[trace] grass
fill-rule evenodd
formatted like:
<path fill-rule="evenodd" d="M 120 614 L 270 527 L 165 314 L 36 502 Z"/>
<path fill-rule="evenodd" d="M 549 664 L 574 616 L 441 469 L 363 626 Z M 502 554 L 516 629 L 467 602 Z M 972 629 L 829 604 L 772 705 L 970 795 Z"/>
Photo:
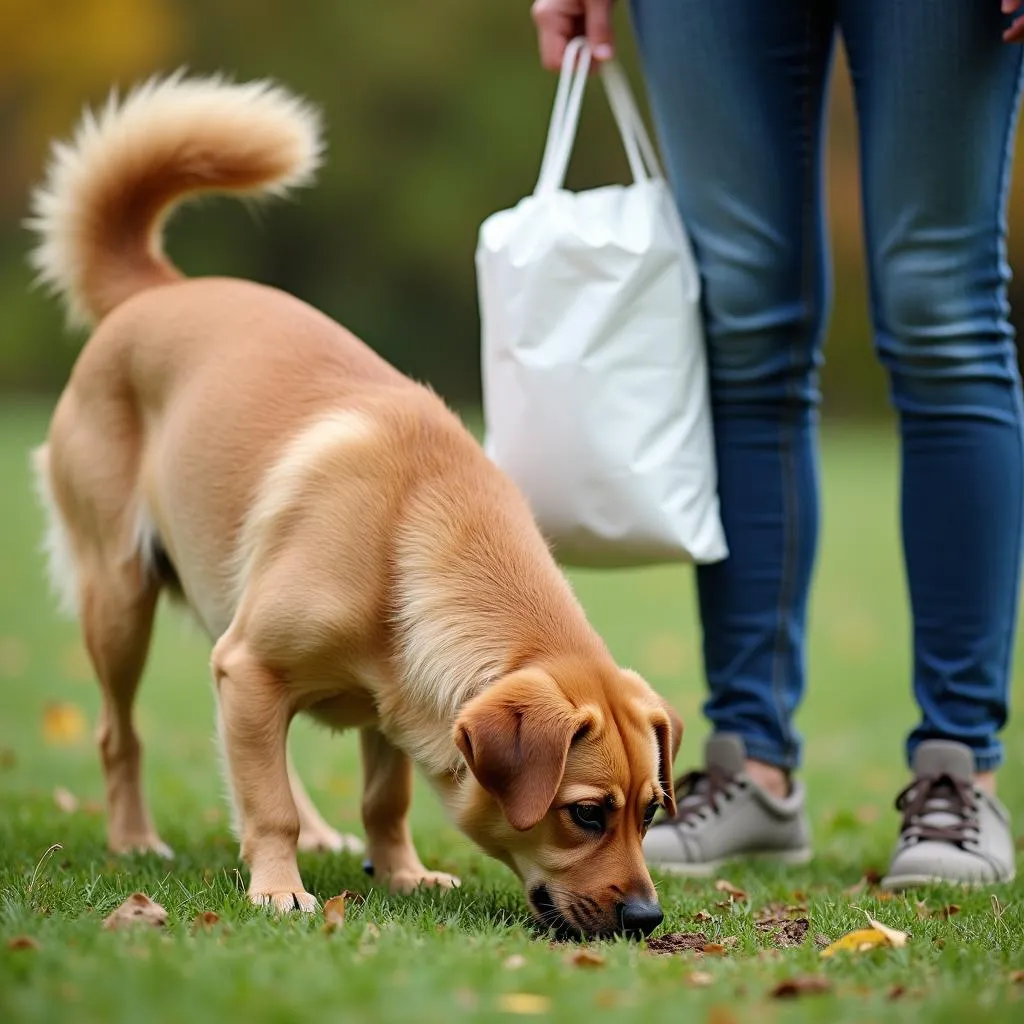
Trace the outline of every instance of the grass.
<path fill-rule="evenodd" d="M 395 898 L 373 888 L 354 856 L 307 855 L 300 860 L 307 887 L 323 901 L 346 888 L 367 896 L 337 932 L 325 934 L 322 918 L 275 920 L 249 906 L 224 811 L 204 640 L 172 613 L 162 615 L 139 705 L 146 783 L 159 828 L 178 855 L 169 865 L 150 858 L 114 859 L 105 850 L 101 776 L 91 736 L 99 699 L 73 625 L 57 620 L 45 590 L 37 547 L 40 521 L 30 495 L 25 452 L 45 433 L 46 405 L 5 401 L 0 416 L 0 935 L 0 1021 L 200 1021 L 228 1016 L 260 1022 L 314 1018 L 386 1021 L 510 1020 L 533 1011 L 558 1021 L 616 1019 L 627 1013 L 648 1021 L 819 1020 L 958 1020 L 981 1011 L 988 1020 L 1021 1020 L 1024 987 L 1010 978 L 1024 967 L 1024 879 L 991 894 L 937 886 L 908 899 L 881 900 L 874 891 L 847 892 L 867 871 L 884 869 L 895 834 L 894 795 L 906 780 L 901 740 L 915 718 L 908 683 L 908 621 L 898 543 L 895 448 L 885 429 L 832 428 L 824 445 L 825 528 L 813 602 L 809 691 L 798 721 L 804 736 L 816 859 L 807 869 L 730 866 L 726 877 L 748 893 L 732 903 L 709 882 L 657 879 L 668 918 L 661 931 L 703 931 L 711 942 L 736 939 L 721 956 L 655 956 L 633 942 L 595 943 L 604 963 L 588 968 L 567 962 L 571 947 L 554 948 L 532 934 L 515 880 L 450 828 L 426 786 L 418 785 L 412 825 L 425 862 L 463 877 L 463 889 L 451 894 Z M 572 575 L 589 612 L 621 660 L 639 669 L 676 704 L 689 726 L 677 768 L 693 764 L 704 738 L 698 636 L 689 569 Z M 359 832 L 357 742 L 298 723 L 292 749 L 313 796 L 334 824 Z M 907 947 L 822 960 L 812 938 L 835 938 L 865 921 L 860 908 L 913 936 Z M 778 949 L 754 919 L 772 901 L 807 904 L 808 940 L 797 948 Z M 139 889 L 168 909 L 166 929 L 105 932 L 101 918 Z M 1007 728 L 1002 793 L 1020 828 L 1024 823 L 1024 716 Z M 803 975 L 827 977 L 831 991 L 791 1000 L 770 998 L 779 981 Z M 80 802 L 74 813 L 59 809 L 53 796 L 63 786 Z M 194 930 L 193 920 L 205 910 L 220 916 L 213 928 Z M 11 949 L 11 939 L 34 939 L 33 949 Z"/>

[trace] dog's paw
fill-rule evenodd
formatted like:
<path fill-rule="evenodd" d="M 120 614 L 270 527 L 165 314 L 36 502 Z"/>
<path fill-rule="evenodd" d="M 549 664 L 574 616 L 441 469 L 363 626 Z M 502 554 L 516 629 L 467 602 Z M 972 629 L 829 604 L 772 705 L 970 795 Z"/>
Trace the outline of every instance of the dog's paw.
<path fill-rule="evenodd" d="M 387 884 L 390 890 L 395 893 L 408 894 L 420 887 L 448 889 L 458 888 L 461 884 L 460 878 L 441 872 L 428 871 L 424 869 L 419 871 L 398 871 L 391 874 L 387 879 Z"/>
<path fill-rule="evenodd" d="M 329 852 L 338 853 L 345 852 L 358 855 L 363 853 L 365 848 L 363 841 L 355 835 L 339 833 L 332 828 L 320 830 L 302 830 L 299 835 L 298 842 L 298 850 L 303 851 Z"/>
<path fill-rule="evenodd" d="M 284 892 L 268 892 L 250 891 L 248 895 L 250 900 L 254 905 L 264 907 L 280 913 L 288 913 L 295 910 L 305 913 L 315 913 L 319 907 L 318 902 L 312 894 L 300 891 Z"/>
<path fill-rule="evenodd" d="M 135 838 L 127 837 L 120 838 L 110 837 L 109 846 L 112 852 L 120 855 L 135 854 L 154 854 L 162 858 L 170 860 L 174 858 L 173 850 L 156 835 Z"/>

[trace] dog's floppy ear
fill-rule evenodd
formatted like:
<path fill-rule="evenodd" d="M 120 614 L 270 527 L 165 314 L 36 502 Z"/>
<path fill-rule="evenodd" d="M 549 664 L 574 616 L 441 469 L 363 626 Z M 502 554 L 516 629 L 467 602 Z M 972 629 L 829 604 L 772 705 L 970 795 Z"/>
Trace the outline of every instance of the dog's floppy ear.
<path fill-rule="evenodd" d="M 465 705 L 455 725 L 454 741 L 480 785 L 497 801 L 509 823 L 520 832 L 535 826 L 548 812 L 562 779 L 568 752 L 574 736 L 589 723 L 591 715 L 572 706 L 549 676 L 541 671 L 523 670 L 505 677 Z"/>
<path fill-rule="evenodd" d="M 667 701 L 660 699 L 660 711 L 655 712 L 653 719 L 659 754 L 659 782 L 665 797 L 665 808 L 670 816 L 675 816 L 676 806 L 673 775 L 673 765 L 681 744 L 684 728 L 681 717 Z"/>

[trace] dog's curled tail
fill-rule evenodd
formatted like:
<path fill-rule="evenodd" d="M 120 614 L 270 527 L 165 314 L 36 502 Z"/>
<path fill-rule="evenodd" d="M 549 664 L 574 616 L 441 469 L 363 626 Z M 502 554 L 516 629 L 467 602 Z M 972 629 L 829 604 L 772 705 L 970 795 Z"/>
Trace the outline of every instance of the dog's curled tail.
<path fill-rule="evenodd" d="M 162 252 L 163 225 L 175 206 L 192 194 L 226 192 L 257 196 L 280 193 L 311 180 L 321 157 L 320 120 L 315 110 L 279 86 L 266 82 L 233 84 L 216 77 L 187 78 L 180 72 L 169 77 L 151 79 L 137 87 L 120 102 L 114 93 L 100 113 L 85 112 L 70 143 L 56 143 L 43 183 L 33 192 L 28 226 L 38 238 L 30 259 L 41 281 L 64 299 L 70 323 L 84 326 L 96 322 L 138 291 L 182 277 Z"/>

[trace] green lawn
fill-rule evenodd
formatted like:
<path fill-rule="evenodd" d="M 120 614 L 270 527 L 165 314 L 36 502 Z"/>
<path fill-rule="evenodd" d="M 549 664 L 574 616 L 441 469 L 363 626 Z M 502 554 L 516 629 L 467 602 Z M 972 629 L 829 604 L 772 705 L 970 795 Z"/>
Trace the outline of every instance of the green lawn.
<path fill-rule="evenodd" d="M 2 400 L 0 416 L 0 1021 L 157 1021 L 333 1019 L 391 1021 L 509 1020 L 530 1010 L 552 1020 L 611 1019 L 630 1013 L 651 1021 L 816 1020 L 959 1020 L 982 1010 L 988 1020 L 1024 1020 L 1024 986 L 1010 979 L 1024 967 L 1024 878 L 992 895 L 937 888 L 912 899 L 881 900 L 870 890 L 846 893 L 865 873 L 884 869 L 898 822 L 891 801 L 905 781 L 901 740 L 914 715 L 908 687 L 908 624 L 898 543 L 895 452 L 889 432 L 832 428 L 823 451 L 825 498 L 823 545 L 812 610 L 811 685 L 798 725 L 807 737 L 806 760 L 817 857 L 806 869 L 731 868 L 724 874 L 748 895 L 732 904 L 712 883 L 659 879 L 668 931 L 699 932 L 726 946 L 723 955 L 656 956 L 634 942 L 594 944 L 604 962 L 587 968 L 568 962 L 569 950 L 534 938 L 513 876 L 483 856 L 445 822 L 432 795 L 420 785 L 412 825 L 425 862 L 463 877 L 461 891 L 401 899 L 373 889 L 355 856 L 310 855 L 300 860 L 307 887 L 323 901 L 347 888 L 366 894 L 341 929 L 327 935 L 321 918 L 275 920 L 248 906 L 225 814 L 204 640 L 174 612 L 163 615 L 138 706 L 148 790 L 161 833 L 177 852 L 175 861 L 115 860 L 105 851 L 100 770 L 91 735 L 99 699 L 73 625 L 58 620 L 47 597 L 36 543 L 41 529 L 27 478 L 27 450 L 44 434 L 47 406 Z M 573 575 L 586 607 L 620 659 L 640 670 L 676 704 L 689 726 L 677 768 L 690 766 L 703 741 L 697 628 L 688 569 Z M 359 832 L 356 740 L 297 724 L 292 748 L 311 792 L 332 823 Z M 821 959 L 814 937 L 834 938 L 865 923 L 859 908 L 913 936 L 906 948 Z M 105 932 L 102 918 L 137 889 L 167 907 L 166 929 Z M 772 901 L 807 905 L 808 940 L 780 950 L 756 919 Z M 1024 831 L 1024 722 L 1023 716 L 1009 727 L 1001 793 Z M 830 981 L 829 992 L 788 1000 L 770 997 L 779 981 L 810 973 Z M 59 786 L 78 798 L 78 810 L 61 810 L 53 797 Z M 205 910 L 220 916 L 213 929 L 194 931 L 192 921 Z M 69 705 L 54 734 L 53 705 Z M 38 946 L 12 949 L 10 941 L 23 935 Z"/>

